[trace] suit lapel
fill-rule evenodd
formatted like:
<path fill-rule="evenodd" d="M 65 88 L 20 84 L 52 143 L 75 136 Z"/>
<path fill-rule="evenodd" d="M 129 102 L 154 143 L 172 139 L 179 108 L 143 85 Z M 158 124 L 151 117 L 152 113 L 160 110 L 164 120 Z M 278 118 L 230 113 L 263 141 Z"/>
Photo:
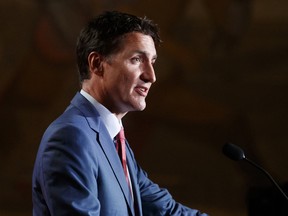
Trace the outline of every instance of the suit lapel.
<path fill-rule="evenodd" d="M 114 143 L 109 134 L 106 128 L 102 122 L 99 117 L 99 114 L 92 104 L 84 97 L 78 92 L 72 100 L 71 103 L 79 109 L 85 116 L 91 129 L 96 132 L 96 137 L 95 137 L 100 145 L 115 176 L 123 193 L 130 210 L 131 215 L 134 215 L 133 210 L 134 208 L 132 204 L 133 203 L 132 198 L 130 194 L 130 190 L 126 181 L 125 175 L 115 147 Z"/>
<path fill-rule="evenodd" d="M 100 145 L 103 150 L 103 151 L 118 182 L 124 195 L 127 202 L 130 208 L 130 210 L 133 209 L 132 203 L 132 198 L 130 194 L 130 190 L 126 181 L 125 175 L 123 171 L 123 168 L 120 161 L 113 142 L 109 136 L 107 131 L 104 125 L 102 123 L 100 126 L 99 141 Z"/>

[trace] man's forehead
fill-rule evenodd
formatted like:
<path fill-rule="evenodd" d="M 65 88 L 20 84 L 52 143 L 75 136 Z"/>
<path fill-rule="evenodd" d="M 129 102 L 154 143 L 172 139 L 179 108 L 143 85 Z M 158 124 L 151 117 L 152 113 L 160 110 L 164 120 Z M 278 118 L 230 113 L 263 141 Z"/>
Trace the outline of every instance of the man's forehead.
<path fill-rule="evenodd" d="M 123 38 L 122 43 L 122 49 L 128 49 L 132 52 L 138 53 L 144 55 L 152 55 L 153 57 L 157 56 L 156 51 L 155 45 L 153 40 L 151 36 L 136 32 L 131 32 L 133 33 L 129 33 Z"/>

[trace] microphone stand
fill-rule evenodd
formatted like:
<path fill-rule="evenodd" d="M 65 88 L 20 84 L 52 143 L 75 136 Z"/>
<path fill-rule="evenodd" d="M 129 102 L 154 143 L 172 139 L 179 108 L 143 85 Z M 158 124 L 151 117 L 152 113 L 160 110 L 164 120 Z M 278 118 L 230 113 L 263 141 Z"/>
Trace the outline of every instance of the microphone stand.
<path fill-rule="evenodd" d="M 288 202 L 288 198 L 287 196 L 281 188 L 276 182 L 270 174 L 263 168 L 254 162 L 250 160 L 246 157 L 243 157 L 243 159 L 260 170 L 266 175 L 269 179 L 276 187 L 279 191 L 284 197 Z"/>

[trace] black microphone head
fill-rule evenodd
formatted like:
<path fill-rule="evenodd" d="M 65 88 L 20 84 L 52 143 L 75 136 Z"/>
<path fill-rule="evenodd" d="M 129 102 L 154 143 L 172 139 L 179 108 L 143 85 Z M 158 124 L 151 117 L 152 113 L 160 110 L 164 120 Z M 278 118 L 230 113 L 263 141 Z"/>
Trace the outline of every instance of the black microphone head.
<path fill-rule="evenodd" d="M 245 159 L 245 155 L 243 150 L 239 147 L 231 143 L 226 143 L 223 147 L 222 151 L 224 154 L 225 155 L 231 159 L 237 161 L 244 159 Z"/>

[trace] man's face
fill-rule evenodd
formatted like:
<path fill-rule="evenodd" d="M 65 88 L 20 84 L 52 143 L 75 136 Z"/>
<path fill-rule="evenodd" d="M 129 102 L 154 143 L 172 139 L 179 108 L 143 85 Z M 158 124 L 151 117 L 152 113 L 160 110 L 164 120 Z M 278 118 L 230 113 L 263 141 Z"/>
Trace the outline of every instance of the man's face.
<path fill-rule="evenodd" d="M 120 50 L 116 53 L 109 56 L 103 63 L 102 93 L 99 99 L 101 103 L 113 113 L 120 116 L 130 111 L 138 111 L 143 110 L 146 106 L 145 99 L 151 86 L 156 80 L 153 65 L 156 60 L 156 51 L 153 39 L 150 36 L 139 33 L 134 32 L 126 34 L 123 40 Z"/>

